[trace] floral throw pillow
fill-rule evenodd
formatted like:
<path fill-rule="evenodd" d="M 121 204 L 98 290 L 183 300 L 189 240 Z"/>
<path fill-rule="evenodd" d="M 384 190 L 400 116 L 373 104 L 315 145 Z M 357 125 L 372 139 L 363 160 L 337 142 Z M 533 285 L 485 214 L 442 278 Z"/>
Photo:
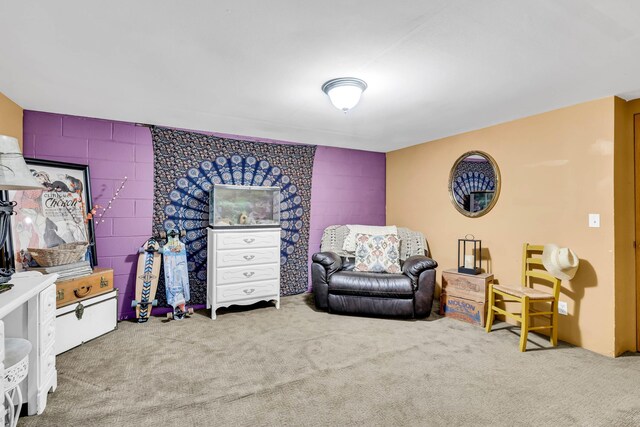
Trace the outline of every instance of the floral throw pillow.
<path fill-rule="evenodd" d="M 355 267 L 355 271 L 374 272 L 400 273 L 399 254 L 399 245 L 400 241 L 397 235 L 393 234 L 381 235 L 356 234 Z"/>

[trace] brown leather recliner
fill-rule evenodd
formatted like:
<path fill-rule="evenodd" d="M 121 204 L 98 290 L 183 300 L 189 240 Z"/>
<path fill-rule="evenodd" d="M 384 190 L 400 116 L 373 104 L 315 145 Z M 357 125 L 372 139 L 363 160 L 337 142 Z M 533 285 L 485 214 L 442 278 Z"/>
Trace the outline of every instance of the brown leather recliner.
<path fill-rule="evenodd" d="M 408 257 L 402 266 L 402 274 L 361 272 L 353 271 L 354 264 L 332 252 L 320 252 L 312 255 L 312 284 L 316 307 L 330 312 L 384 316 L 423 318 L 430 316 L 434 297 L 436 268 L 437 264 L 433 259 L 419 255 Z"/>

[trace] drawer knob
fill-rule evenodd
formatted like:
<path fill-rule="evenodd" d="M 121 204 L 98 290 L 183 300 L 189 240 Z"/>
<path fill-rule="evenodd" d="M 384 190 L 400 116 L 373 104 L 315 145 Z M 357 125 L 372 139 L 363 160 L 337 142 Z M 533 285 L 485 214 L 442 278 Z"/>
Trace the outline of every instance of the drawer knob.
<path fill-rule="evenodd" d="M 255 290 L 254 288 L 249 288 L 251 289 L 244 289 L 243 292 L 248 295 L 252 294 Z"/>
<path fill-rule="evenodd" d="M 256 240 L 253 238 L 246 238 L 244 239 L 243 239 L 245 243 L 250 244 L 254 242 Z"/>
<path fill-rule="evenodd" d="M 248 278 L 253 276 L 256 273 L 252 271 L 248 271 L 250 272 L 244 272 L 243 275 Z"/>
<path fill-rule="evenodd" d="M 253 255 L 244 255 L 243 258 L 248 261 L 250 261 L 254 259 L 256 257 Z"/>

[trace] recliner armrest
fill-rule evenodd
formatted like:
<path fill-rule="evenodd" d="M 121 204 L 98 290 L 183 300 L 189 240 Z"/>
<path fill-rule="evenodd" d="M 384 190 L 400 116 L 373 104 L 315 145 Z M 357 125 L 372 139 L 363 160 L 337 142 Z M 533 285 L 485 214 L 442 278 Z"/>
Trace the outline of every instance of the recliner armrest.
<path fill-rule="evenodd" d="M 436 261 L 428 257 L 419 255 L 408 257 L 405 262 L 402 269 L 402 273 L 410 277 L 418 277 L 422 271 L 431 269 L 435 269 L 438 265 Z"/>
<path fill-rule="evenodd" d="M 425 318 L 430 315 L 432 308 L 435 289 L 435 281 L 437 262 L 430 258 L 425 256 L 418 255 L 407 258 L 403 266 L 402 273 L 410 278 L 415 291 L 414 302 L 414 316 L 417 318 Z"/>
<path fill-rule="evenodd" d="M 312 259 L 314 263 L 321 264 L 326 270 L 328 276 L 338 271 L 342 268 L 342 260 L 340 256 L 333 252 L 320 252 L 312 255 Z"/>
<path fill-rule="evenodd" d="M 330 276 L 342 268 L 342 258 L 335 253 L 331 252 L 320 252 L 312 255 L 312 260 L 313 262 L 311 266 L 312 280 L 312 286 L 316 307 L 320 309 L 328 309 L 328 286 Z"/>

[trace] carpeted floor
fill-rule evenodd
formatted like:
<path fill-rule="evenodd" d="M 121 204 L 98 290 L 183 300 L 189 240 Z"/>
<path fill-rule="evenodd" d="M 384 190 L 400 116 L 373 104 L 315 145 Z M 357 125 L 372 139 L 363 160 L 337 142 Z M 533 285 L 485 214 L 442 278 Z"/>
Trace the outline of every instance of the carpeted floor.
<path fill-rule="evenodd" d="M 526 354 L 519 353 L 517 330 L 498 323 L 499 330 L 487 335 L 482 328 L 446 318 L 413 321 L 341 316 L 315 311 L 308 294 L 283 298 L 280 311 L 266 304 L 251 310 L 220 310 L 217 321 L 210 321 L 205 310 L 184 321 L 165 322 L 158 317 L 143 325 L 122 321 L 118 330 L 57 357 L 59 389 L 50 395 L 44 415 L 20 419 L 20 426 L 61 426 L 190 425 L 290 426 L 316 425 L 409 426 L 471 425 L 640 426 L 640 357 L 631 356 L 611 359 L 566 344 L 550 350 L 545 339 L 534 336 Z"/>

